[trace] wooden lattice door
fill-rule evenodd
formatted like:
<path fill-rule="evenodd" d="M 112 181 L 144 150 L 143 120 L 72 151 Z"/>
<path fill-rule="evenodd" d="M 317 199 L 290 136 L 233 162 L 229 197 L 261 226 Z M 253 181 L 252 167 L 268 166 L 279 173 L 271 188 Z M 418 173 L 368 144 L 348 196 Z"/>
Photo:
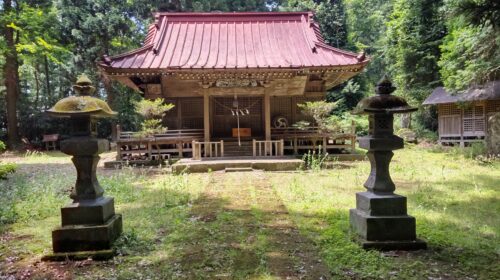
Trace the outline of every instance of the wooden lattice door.
<path fill-rule="evenodd" d="M 476 103 L 464 109 L 463 114 L 463 128 L 464 136 L 485 136 L 485 105 L 480 103 Z"/>
<path fill-rule="evenodd" d="M 212 113 L 212 138 L 232 138 L 232 129 L 237 127 L 237 118 L 232 114 L 231 110 L 233 106 L 234 97 L 216 97 L 211 101 Z M 252 138 L 259 137 L 263 135 L 263 116 L 262 111 L 263 97 L 238 97 L 239 108 L 248 109 L 248 114 L 240 117 L 240 128 L 250 128 Z"/>

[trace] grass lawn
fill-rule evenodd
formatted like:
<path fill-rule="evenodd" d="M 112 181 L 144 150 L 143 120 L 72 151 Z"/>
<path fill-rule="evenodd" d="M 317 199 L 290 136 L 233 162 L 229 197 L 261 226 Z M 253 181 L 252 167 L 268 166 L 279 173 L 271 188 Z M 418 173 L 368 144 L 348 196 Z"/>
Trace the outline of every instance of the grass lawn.
<path fill-rule="evenodd" d="M 432 148 L 411 146 L 404 150 L 396 151 L 391 168 L 398 194 L 408 196 L 408 212 L 417 218 L 417 235 L 428 242 L 429 250 L 412 252 L 389 252 L 365 251 L 351 241 L 347 211 L 355 206 L 355 193 L 364 190 L 362 186 L 369 173 L 369 162 L 337 163 L 333 169 L 314 172 L 273 173 L 269 172 L 234 173 L 217 173 L 172 175 L 161 169 L 146 169 L 98 170 L 99 179 L 107 194 L 115 197 L 116 212 L 123 214 L 124 233 L 116 245 L 118 256 L 112 260 L 101 262 L 87 261 L 52 263 L 41 262 L 40 258 L 51 251 L 51 231 L 60 224 L 60 207 L 70 202 L 68 195 L 76 177 L 70 158 L 59 153 L 2 156 L 1 161 L 16 161 L 19 170 L 0 182 L 0 279 L 313 279 L 498 279 L 500 272 L 500 162 L 480 163 L 456 153 L 445 153 Z"/>

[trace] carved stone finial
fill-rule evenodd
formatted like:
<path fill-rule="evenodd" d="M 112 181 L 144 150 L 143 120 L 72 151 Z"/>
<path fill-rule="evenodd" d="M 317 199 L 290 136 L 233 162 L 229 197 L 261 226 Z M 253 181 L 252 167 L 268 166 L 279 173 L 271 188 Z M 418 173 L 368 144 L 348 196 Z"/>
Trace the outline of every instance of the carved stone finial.
<path fill-rule="evenodd" d="M 92 82 L 88 77 L 86 74 L 81 74 L 78 78 L 75 85 L 73 85 L 73 90 L 74 88 L 76 95 L 87 96 L 91 95 L 95 92 L 95 88 L 96 87 L 92 86 Z"/>
<path fill-rule="evenodd" d="M 397 88 L 393 86 L 392 82 L 389 78 L 387 74 L 384 74 L 384 75 L 381 80 L 377 83 L 376 88 L 376 93 L 379 94 L 389 94 L 393 93 L 396 89 Z"/>

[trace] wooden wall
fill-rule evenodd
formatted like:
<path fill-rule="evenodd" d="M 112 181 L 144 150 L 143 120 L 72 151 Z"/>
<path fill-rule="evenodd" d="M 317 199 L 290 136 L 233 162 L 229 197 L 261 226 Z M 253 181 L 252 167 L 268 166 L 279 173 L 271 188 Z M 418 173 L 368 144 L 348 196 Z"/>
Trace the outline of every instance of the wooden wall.
<path fill-rule="evenodd" d="M 273 128 L 273 120 L 277 117 L 285 117 L 290 126 L 301 120 L 313 121 L 302 115 L 296 104 L 308 101 L 317 101 L 325 99 L 325 82 L 322 77 L 313 75 L 302 75 L 289 78 L 275 78 L 263 85 L 242 88 L 234 87 L 211 87 L 204 89 L 199 81 L 193 80 L 184 80 L 171 76 L 163 76 L 153 83 L 146 85 L 144 97 L 149 99 L 164 98 L 166 102 L 174 104 L 174 108 L 165 115 L 164 124 L 170 129 L 203 129 L 203 94 L 208 93 L 210 97 L 211 135 L 229 135 L 232 127 L 236 127 L 236 118 L 231 115 L 232 100 L 237 93 L 242 109 L 251 106 L 249 115 L 240 118 L 240 127 L 252 127 L 252 135 L 264 136 L 265 129 L 264 98 L 265 94 L 270 94 L 271 126 Z"/>
<path fill-rule="evenodd" d="M 203 129 L 203 97 L 180 97 L 176 98 L 165 98 L 166 102 L 176 105 L 172 110 L 168 111 L 164 118 L 164 124 L 170 129 Z M 309 101 L 315 101 L 324 100 L 324 97 L 317 95 L 313 96 L 297 96 L 271 97 L 271 122 L 277 117 L 286 117 L 290 126 L 301 120 L 313 121 L 302 114 L 297 104 Z M 211 111 L 212 134 L 224 136 L 229 135 L 230 127 L 236 127 L 236 118 L 231 115 L 231 111 L 227 108 L 231 108 L 234 97 L 211 97 L 210 107 Z M 240 127 L 248 127 L 252 128 L 252 134 L 257 135 L 263 135 L 264 131 L 264 120 L 263 97 L 238 97 L 240 108 L 248 108 L 250 113 L 248 116 L 244 116 L 240 118 Z"/>
<path fill-rule="evenodd" d="M 186 98 L 173 98 L 165 99 L 166 102 L 174 104 L 175 106 L 172 110 L 168 111 L 163 120 L 165 125 L 170 129 L 203 129 L 203 97 L 188 97 Z"/>
<path fill-rule="evenodd" d="M 500 100 L 489 100 L 485 101 L 478 101 L 459 105 L 454 103 L 440 104 L 438 106 L 438 122 L 439 128 L 438 132 L 440 137 L 482 137 L 486 135 L 487 129 L 487 121 L 490 116 L 497 112 L 500 112 Z"/>

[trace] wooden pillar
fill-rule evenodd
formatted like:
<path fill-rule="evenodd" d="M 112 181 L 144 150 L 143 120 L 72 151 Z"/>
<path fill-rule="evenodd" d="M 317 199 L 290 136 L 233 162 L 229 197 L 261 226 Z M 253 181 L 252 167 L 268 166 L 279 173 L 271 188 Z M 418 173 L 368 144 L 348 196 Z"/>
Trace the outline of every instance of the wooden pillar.
<path fill-rule="evenodd" d="M 264 105 L 265 125 L 265 140 L 269 141 L 270 139 L 271 141 L 271 112 L 270 99 L 270 95 L 267 88 L 266 90 L 265 88 L 264 101 Z"/>
<path fill-rule="evenodd" d="M 209 142 L 210 140 L 210 110 L 209 105 L 210 103 L 208 89 L 204 89 L 204 135 L 204 140 L 205 142 Z"/>

